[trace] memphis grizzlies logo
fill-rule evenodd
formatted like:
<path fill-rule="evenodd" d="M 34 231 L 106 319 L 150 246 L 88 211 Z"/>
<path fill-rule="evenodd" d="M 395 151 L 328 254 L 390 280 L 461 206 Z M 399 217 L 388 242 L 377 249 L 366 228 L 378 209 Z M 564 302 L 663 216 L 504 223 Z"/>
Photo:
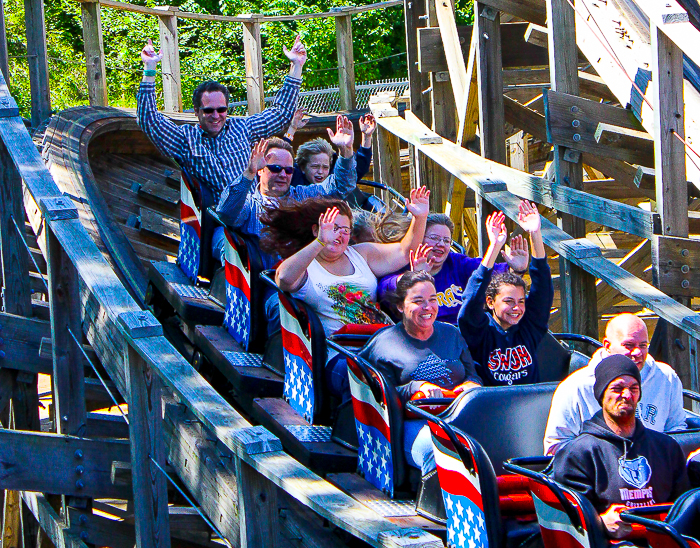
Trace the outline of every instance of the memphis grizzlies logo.
<path fill-rule="evenodd" d="M 641 456 L 631 460 L 626 460 L 621 457 L 618 461 L 618 472 L 621 478 L 630 485 L 639 489 L 641 489 L 648 484 L 652 474 L 651 468 L 645 456 Z"/>

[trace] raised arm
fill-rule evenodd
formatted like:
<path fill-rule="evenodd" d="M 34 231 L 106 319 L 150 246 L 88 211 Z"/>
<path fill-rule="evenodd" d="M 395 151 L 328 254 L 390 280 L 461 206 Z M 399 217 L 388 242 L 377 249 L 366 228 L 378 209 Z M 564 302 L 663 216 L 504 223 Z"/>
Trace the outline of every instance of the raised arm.
<path fill-rule="evenodd" d="M 334 225 L 339 212 L 338 208 L 333 207 L 326 210 L 319 218 L 319 224 L 318 235 L 316 239 L 293 255 L 286 259 L 278 266 L 275 276 L 275 280 L 280 289 L 291 292 L 298 290 L 305 282 L 307 274 L 307 269 L 312 262 L 326 245 L 332 242 L 335 238 Z"/>
<path fill-rule="evenodd" d="M 530 234 L 533 256 L 533 260 L 530 266 L 531 287 L 526 302 L 526 311 L 522 320 L 523 325 L 532 325 L 543 335 L 547 328 L 554 294 L 550 269 L 547 263 L 545 250 L 541 233 L 541 218 L 536 206 L 526 201 L 521 201 L 519 208 L 518 222 L 522 228 Z"/>
<path fill-rule="evenodd" d="M 429 211 L 429 199 L 430 191 L 424 187 L 411 190 L 410 200 L 406 207 L 413 217 L 408 230 L 401 241 L 397 243 L 383 244 L 368 242 L 359 244 L 354 247 L 366 260 L 375 276 L 380 277 L 396 271 L 409 263 L 409 253 L 411 249 L 417 249 L 422 242 L 425 232 L 427 216 Z"/>
<path fill-rule="evenodd" d="M 291 145 L 297 130 L 303 128 L 308 122 L 310 118 L 304 118 L 307 113 L 306 109 L 302 108 L 298 108 L 295 112 L 290 123 L 289 127 L 287 131 L 284 135 L 284 139 L 288 141 Z"/>
<path fill-rule="evenodd" d="M 492 269 L 500 252 L 506 241 L 508 233 L 505 224 L 505 216 L 503 212 L 499 211 L 488 216 L 485 223 L 489 241 L 489 246 L 482 260 L 482 265 L 489 269 Z"/>
<path fill-rule="evenodd" d="M 179 161 L 182 157 L 182 151 L 186 144 L 184 134 L 181 127 L 177 125 L 157 110 L 155 91 L 155 73 L 158 63 L 162 58 L 162 52 L 156 53 L 150 37 L 141 52 L 141 59 L 144 65 L 144 73 L 137 97 L 137 120 L 140 127 L 165 156 L 174 158 Z"/>
<path fill-rule="evenodd" d="M 541 231 L 541 218 L 539 213 L 535 204 L 522 200 L 519 206 L 518 222 L 523 229 L 529 233 L 532 247 L 532 252 L 533 258 L 543 258 L 546 256 Z"/>
<path fill-rule="evenodd" d="M 234 182 L 226 187 L 222 193 L 216 211 L 221 217 L 224 222 L 231 226 L 239 226 L 244 222 L 248 215 L 241 215 L 244 210 L 249 210 L 251 205 L 251 200 L 249 194 L 251 187 L 254 183 L 257 171 L 261 169 L 266 165 L 265 152 L 267 140 L 262 139 L 253 148 L 248 166 L 241 176 L 237 178 Z"/>
<path fill-rule="evenodd" d="M 273 105 L 265 109 L 261 113 L 247 117 L 245 121 L 250 132 L 250 139 L 254 141 L 274 135 L 282 131 L 282 129 L 290 123 L 296 109 L 300 86 L 302 69 L 307 57 L 306 50 L 298 35 L 294 44 L 290 50 L 283 46 L 284 53 L 291 62 L 289 74 L 277 95 Z"/>

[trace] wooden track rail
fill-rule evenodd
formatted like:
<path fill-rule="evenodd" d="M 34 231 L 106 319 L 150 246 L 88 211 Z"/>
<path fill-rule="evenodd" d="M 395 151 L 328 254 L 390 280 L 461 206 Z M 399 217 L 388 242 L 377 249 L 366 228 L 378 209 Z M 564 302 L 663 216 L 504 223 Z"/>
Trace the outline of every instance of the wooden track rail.
<path fill-rule="evenodd" d="M 5 173 L 16 172 L 18 176 L 3 179 L 3 186 L 24 183 L 24 208 L 50 265 L 63 254 L 78 278 L 82 332 L 73 334 L 78 337 L 85 336 L 122 397 L 129 404 L 129 433 L 132 459 L 137 458 L 140 468 L 132 473 L 138 546 L 169 546 L 168 512 L 164 512 L 165 480 L 160 474 L 165 465 L 164 451 L 157 448 L 163 438 L 161 396 L 174 399 L 197 421 L 213 440 L 223 458 L 229 457 L 236 472 L 239 524 L 222 532 L 234 546 L 275 546 L 276 520 L 256 519 L 265 506 L 276 514 L 277 487 L 330 522 L 373 546 L 442 546 L 437 538 L 420 530 L 407 530 L 375 513 L 298 463 L 282 451 L 280 440 L 261 427 L 253 427 L 206 382 L 163 336 L 162 327 L 150 312 L 144 311 L 130 294 L 85 227 L 78 206 L 58 189 L 16 111 L 0 109 L 0 139 L 7 149 L 0 160 Z M 85 546 L 68 531 L 66 525 L 42 496 L 24 493 L 24 500 L 50 538 L 59 546 Z M 77 349 L 64 337 L 54 337 L 54 362 L 60 358 L 62 349 L 73 354 Z M 0 76 L 0 105 L 14 104 L 4 80 Z M 63 282 L 62 269 L 49 269 L 49 287 Z M 199 501 L 213 523 L 221 521 L 218 510 Z M 173 461 L 176 475 L 186 478 L 190 472 Z M 10 232 L 3 223 L 1 235 L 4 249 Z M 200 497 L 216 500 L 217 492 L 203 490 Z M 66 387 L 60 401 L 70 401 L 70 387 Z M 49 466 L 44 479 L 50 482 L 54 472 Z M 7 281 L 12 273 L 4 264 L 3 273 Z M 55 330 L 66 324 L 55 324 Z"/>

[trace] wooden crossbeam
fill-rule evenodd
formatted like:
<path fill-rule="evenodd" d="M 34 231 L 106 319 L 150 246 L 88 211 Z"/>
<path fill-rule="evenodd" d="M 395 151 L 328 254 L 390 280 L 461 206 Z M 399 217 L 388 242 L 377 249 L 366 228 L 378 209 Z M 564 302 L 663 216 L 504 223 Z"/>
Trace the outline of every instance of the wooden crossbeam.
<path fill-rule="evenodd" d="M 53 434 L 0 429 L 0 488 L 7 489 L 35 491 L 47 493 L 96 498 L 100 497 L 131 498 L 131 489 L 111 484 L 110 474 L 112 461 L 129 460 L 129 444 L 124 440 L 93 440 Z"/>
<path fill-rule="evenodd" d="M 460 105 L 464 100 L 464 96 L 467 91 L 469 84 L 469 76 L 467 72 L 454 15 L 454 8 L 452 0 L 436 0 L 435 7 L 445 58 L 450 76 L 450 80 L 454 95 L 455 100 L 455 104 Z"/>
<path fill-rule="evenodd" d="M 696 336 L 700 335 L 700 317 L 694 312 L 647 283 L 602 257 L 580 259 L 568 254 L 561 244 L 562 240 L 570 240 L 570 236 L 545 219 L 543 223 L 543 237 L 546 245 L 569 260 L 600 279 L 618 291 L 653 311 L 674 325 L 680 327 Z M 528 199 L 534 199 L 522 193 L 522 189 L 516 182 L 520 178 L 528 175 L 508 167 L 491 162 L 452 143 L 444 142 L 439 145 L 419 145 L 413 143 L 419 150 L 478 193 L 484 194 L 481 185 L 495 180 L 506 181 L 509 191 L 488 193 L 487 199 L 511 218 L 517 218 L 519 199 L 516 194 Z M 378 123 L 405 140 L 410 140 L 410 134 L 418 129 L 399 117 L 380 119 Z M 549 182 L 535 177 L 538 185 L 546 188 Z M 587 209 L 597 209 L 601 207 L 602 201 L 595 205 L 590 204 Z M 607 212 L 605 224 L 609 225 Z"/>
<path fill-rule="evenodd" d="M 507 14 L 516 16 L 526 21 L 541 25 L 545 24 L 546 18 L 546 9 L 544 3 L 539 0 L 488 0 L 482 3 Z"/>
<path fill-rule="evenodd" d="M 599 122 L 594 135 L 595 140 L 601 148 L 609 153 L 607 155 L 629 163 L 647 166 L 653 165 L 654 161 L 654 140 L 646 132 L 622 127 L 607 123 Z"/>
<path fill-rule="evenodd" d="M 655 236 L 652 241 L 653 273 L 654 285 L 666 293 L 677 296 L 692 297 L 697 296 L 700 292 L 700 241 L 666 236 Z"/>
<path fill-rule="evenodd" d="M 22 499 L 28 508 L 37 520 L 50 541 L 57 548 L 88 548 L 87 544 L 81 540 L 79 536 L 72 533 L 64 522 L 41 493 L 25 491 L 22 494 Z"/>

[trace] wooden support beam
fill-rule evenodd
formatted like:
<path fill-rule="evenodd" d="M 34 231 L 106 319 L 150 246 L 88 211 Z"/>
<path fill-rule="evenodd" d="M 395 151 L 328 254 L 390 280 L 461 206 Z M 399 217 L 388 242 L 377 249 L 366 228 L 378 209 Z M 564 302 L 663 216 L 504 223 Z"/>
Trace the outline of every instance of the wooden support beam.
<path fill-rule="evenodd" d="M 661 231 L 664 236 L 687 238 L 689 234 L 688 209 L 688 196 L 686 183 L 686 165 L 684 144 L 673 134 L 685 137 L 683 62 L 683 53 L 668 36 L 652 23 L 651 30 L 652 71 L 652 94 L 654 101 L 655 168 L 656 182 L 656 207 L 661 219 Z M 692 390 L 698 390 L 698 355 L 690 352 L 690 343 L 687 333 L 678 327 L 669 325 L 666 334 L 665 348 L 667 361 L 676 371 L 684 384 Z M 673 267 L 673 260 L 662 264 L 657 261 L 665 257 L 674 247 L 670 240 L 655 238 L 653 242 L 654 267 L 659 287 L 666 286 L 662 276 L 667 267 Z M 669 291 L 670 295 L 677 297 L 683 296 L 684 284 L 690 285 L 690 279 L 680 281 L 681 291 Z M 694 243 L 689 242 L 683 248 L 688 253 Z M 680 301 L 687 305 L 691 304 L 689 297 Z M 670 287 L 677 285 L 671 280 Z"/>
<path fill-rule="evenodd" d="M 128 370 L 127 383 L 129 390 L 129 423 L 133 489 L 136 524 L 137 548 L 170 548 L 170 533 L 168 515 L 167 480 L 162 471 L 157 468 L 155 462 L 164 470 L 165 462 L 162 428 L 161 382 L 144 359 L 129 345 L 127 363 Z"/>
<path fill-rule="evenodd" d="M 0 326 L 2 326 L 2 338 L 4 342 L 2 349 L 4 357 L 0 359 L 0 366 L 4 369 L 15 369 L 29 372 L 50 374 L 52 370 L 52 362 L 50 358 L 40 356 L 41 341 L 44 337 L 49 337 L 51 332 L 49 323 L 45 321 L 8 314 L 0 313 Z"/>
<path fill-rule="evenodd" d="M 40 493 L 25 491 L 22 494 L 22 498 L 26 505 L 37 520 L 51 542 L 55 548 L 89 548 L 79 537 L 70 532 L 63 521 L 52 507 L 48 500 Z"/>
<path fill-rule="evenodd" d="M 88 87 L 88 95 L 91 106 L 108 106 L 108 88 L 106 80 L 106 73 L 100 2 L 81 2 L 81 17 L 83 29 L 84 50 L 86 65 L 86 79 Z"/>
<path fill-rule="evenodd" d="M 488 0 L 482 3 L 504 13 L 516 16 L 528 22 L 540 25 L 544 25 L 548 14 L 542 2 L 537 0 Z"/>
<path fill-rule="evenodd" d="M 541 48 L 528 43 L 524 41 L 524 34 L 527 27 L 526 23 L 501 24 L 503 67 L 511 69 L 529 67 L 547 66 L 548 61 L 547 52 Z M 418 69 L 422 72 L 439 72 L 449 70 L 439 28 L 431 27 L 419 29 L 418 34 L 419 62 Z M 458 42 L 464 58 L 468 58 L 473 26 L 456 26 Z"/>
<path fill-rule="evenodd" d="M 550 61 L 550 83 L 553 91 L 575 95 L 579 93 L 578 76 L 569 69 L 578 63 L 578 50 L 576 42 L 576 28 L 573 10 L 565 0 L 546 0 L 548 38 L 548 49 Z M 596 301 L 595 277 L 563 258 L 560 262 L 561 281 L 560 290 L 563 327 L 565 331 L 598 337 L 598 327 Z M 568 155 L 565 147 L 555 144 L 554 151 L 555 179 L 558 185 L 571 187 L 576 190 L 583 190 L 583 174 L 580 156 L 576 159 Z M 570 215 L 559 215 L 558 225 L 574 238 L 584 238 L 586 233 L 584 220 Z"/>
<path fill-rule="evenodd" d="M 4 8 L 4 2 L 0 1 L 0 70 L 4 77 L 6 82 L 10 82 L 9 69 L 8 56 L 7 41 Z"/>
<path fill-rule="evenodd" d="M 352 18 L 350 14 L 335 17 L 335 26 L 339 82 L 340 104 L 340 109 L 349 111 L 356 108 L 355 76 L 352 27 Z M 333 11 L 342 11 L 342 8 L 333 8 Z"/>
<path fill-rule="evenodd" d="M 260 33 L 260 16 L 255 14 L 245 14 L 241 16 L 249 19 L 249 22 L 242 23 L 243 32 L 244 54 L 248 108 L 248 114 L 250 115 L 261 112 L 264 108 L 263 66 L 262 65 L 262 49 Z"/>
<path fill-rule="evenodd" d="M 524 38 L 527 43 L 535 45 L 544 48 L 548 48 L 548 33 L 546 27 L 530 23 L 527 28 L 525 34 Z"/>
<path fill-rule="evenodd" d="M 443 50 L 446 60 L 455 101 L 455 104 L 460 105 L 464 102 L 464 97 L 467 92 L 469 84 L 469 80 L 455 20 L 454 8 L 452 0 L 435 0 L 435 9 L 440 32 L 442 40 Z"/>
<path fill-rule="evenodd" d="M 95 440 L 45 433 L 0 429 L 0 486 L 4 489 L 25 490 L 82 497 L 131 498 L 131 488 L 111 484 L 110 473 L 112 461 L 129 460 L 129 443 L 125 440 Z"/>
<path fill-rule="evenodd" d="M 611 124 L 600 122 L 595 132 L 595 141 L 605 150 L 612 151 L 609 155 L 625 162 L 647 166 L 653 165 L 654 161 L 654 139 L 649 136 L 646 132 L 622 127 Z"/>
<path fill-rule="evenodd" d="M 47 264 L 49 292 L 49 301 L 51 309 L 51 330 L 53 362 L 52 390 L 56 429 L 56 433 L 83 436 L 86 428 L 86 414 L 84 380 L 84 361 L 80 346 L 76 344 L 69 331 L 82 343 L 81 306 L 77 272 L 50 227 L 44 231 L 46 235 Z"/>
<path fill-rule="evenodd" d="M 508 139 L 509 163 L 510 167 L 526 172 L 529 172 L 528 140 L 529 136 L 525 132 L 521 131 Z"/>
<path fill-rule="evenodd" d="M 668 294 L 680 297 L 694 297 L 700 293 L 700 241 L 668 236 L 655 236 L 652 241 L 652 269 L 654 285 Z"/>
<path fill-rule="evenodd" d="M 504 130 L 505 119 L 504 115 L 502 70 L 500 13 L 493 7 L 474 2 L 474 31 L 478 38 L 476 53 L 477 74 L 479 95 L 478 99 L 481 155 L 485 158 L 504 164 L 506 163 L 505 135 Z M 493 208 L 481 195 L 477 195 L 476 200 L 479 256 L 483 256 L 489 243 L 485 227 L 486 218 L 493 212 Z"/>
<path fill-rule="evenodd" d="M 645 270 L 651 263 L 651 244 L 649 240 L 644 240 L 622 258 L 617 267 L 623 268 L 632 275 L 641 278 Z M 599 312 L 603 313 L 615 304 L 616 302 L 625 298 L 621 293 L 601 280 L 596 281 L 597 295 L 597 304 Z"/>
<path fill-rule="evenodd" d="M 31 115 L 32 126 L 36 127 L 43 121 L 51 115 L 51 105 L 49 87 L 49 78 L 44 9 L 42 0 L 24 0 L 25 20 L 27 43 L 27 56 L 32 104 Z"/>
<path fill-rule="evenodd" d="M 155 9 L 165 12 L 158 17 L 159 23 L 160 47 L 163 53 L 163 57 L 161 62 L 163 86 L 164 108 L 165 112 L 183 112 L 183 106 L 178 37 L 177 16 L 173 13 L 178 8 L 171 6 L 160 6 Z"/>
<path fill-rule="evenodd" d="M 459 124 L 456 142 L 465 145 L 473 141 L 476 136 L 476 130 L 479 120 L 478 95 L 477 51 L 478 47 L 476 39 L 476 35 L 472 35 L 468 54 L 467 71 L 468 83 L 458 111 Z"/>

